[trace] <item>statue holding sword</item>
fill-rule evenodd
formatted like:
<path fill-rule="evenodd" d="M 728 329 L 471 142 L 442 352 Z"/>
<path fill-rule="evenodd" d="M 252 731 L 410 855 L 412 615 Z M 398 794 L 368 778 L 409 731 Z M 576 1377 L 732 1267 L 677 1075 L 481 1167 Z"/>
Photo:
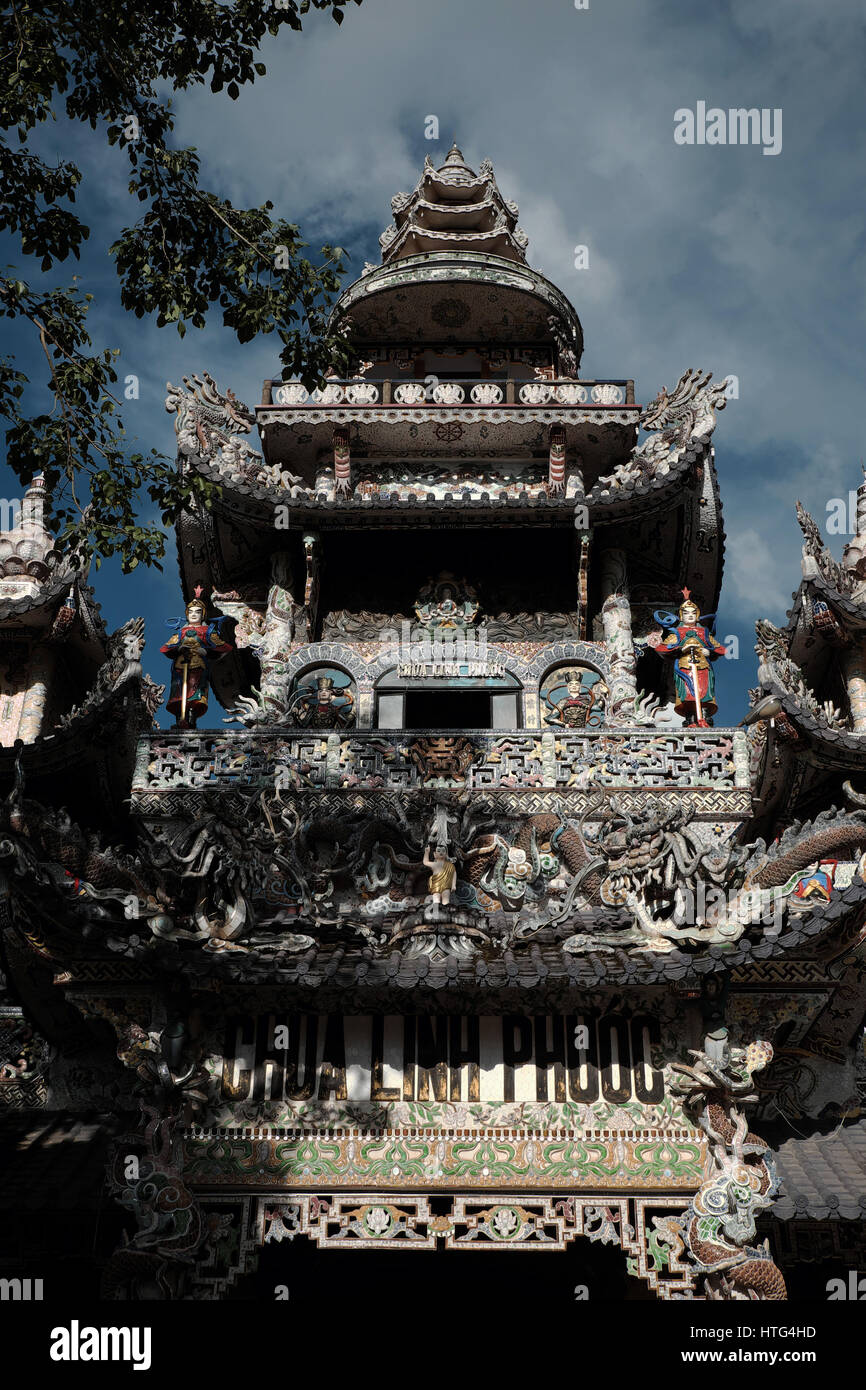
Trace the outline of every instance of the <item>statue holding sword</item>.
<path fill-rule="evenodd" d="M 716 615 L 701 615 L 698 605 L 691 599 L 689 589 L 683 591 L 684 601 L 676 615 L 663 611 L 654 612 L 654 618 L 662 628 L 651 632 L 646 639 L 646 644 L 664 658 L 673 658 L 676 693 L 675 712 L 684 717 L 687 726 L 710 727 L 710 721 L 717 709 L 715 698 L 715 679 L 711 662 L 725 654 L 726 647 L 717 640 L 710 625 Z M 668 629 L 665 636 L 660 629 Z"/>
<path fill-rule="evenodd" d="M 175 728 L 182 730 L 195 729 L 198 718 L 207 710 L 209 683 L 209 663 L 232 650 L 232 645 L 220 636 L 220 625 L 226 619 L 220 618 L 210 622 L 206 620 L 206 606 L 200 586 L 196 586 L 195 596 L 186 607 L 186 621 L 173 620 L 168 624 L 176 628 L 175 633 L 159 650 L 172 661 L 171 687 L 166 707 L 176 718 Z"/>

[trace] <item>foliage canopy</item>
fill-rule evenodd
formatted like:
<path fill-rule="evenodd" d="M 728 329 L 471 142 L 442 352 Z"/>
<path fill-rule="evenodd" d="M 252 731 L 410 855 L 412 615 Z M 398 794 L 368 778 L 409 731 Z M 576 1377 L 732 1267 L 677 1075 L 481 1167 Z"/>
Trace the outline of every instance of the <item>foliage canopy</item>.
<path fill-rule="evenodd" d="M 162 94 L 205 85 L 232 98 L 267 72 L 258 55 L 265 36 L 300 28 L 310 9 L 328 10 L 339 24 L 348 0 L 148 0 L 141 6 L 111 0 L 12 0 L 0 17 L 0 228 L 15 236 L 23 255 L 40 258 L 43 273 L 79 255 L 91 231 L 75 212 L 83 174 L 73 162 L 46 163 L 38 151 L 40 126 L 64 118 L 90 126 L 129 158 L 129 197 L 142 206 L 109 249 L 117 267 L 123 308 L 185 333 L 188 326 L 202 328 L 216 306 L 241 343 L 272 331 L 279 335 L 284 372 L 315 386 L 329 366 L 345 366 L 345 340 L 326 325 L 343 268 L 341 247 L 324 246 L 318 259 L 308 257 L 297 225 L 272 216 L 272 203 L 242 210 L 201 186 L 197 150 L 172 147 L 174 116 L 171 98 Z M 0 361 L 0 413 L 6 418 L 7 461 L 24 485 L 41 471 L 54 498 L 54 522 L 63 541 L 82 555 L 119 556 L 125 571 L 141 563 L 158 565 L 166 544 L 162 528 L 140 524 L 141 515 L 156 508 L 165 527 L 196 497 L 209 502 L 214 488 L 193 474 L 180 476 L 173 461 L 155 451 L 131 453 L 119 411 L 115 348 L 94 346 L 86 325 L 91 296 L 78 281 L 49 290 L 31 285 L 14 268 L 0 279 L 0 314 L 35 333 L 47 364 L 51 408 L 34 414 L 31 383 L 10 358 Z"/>

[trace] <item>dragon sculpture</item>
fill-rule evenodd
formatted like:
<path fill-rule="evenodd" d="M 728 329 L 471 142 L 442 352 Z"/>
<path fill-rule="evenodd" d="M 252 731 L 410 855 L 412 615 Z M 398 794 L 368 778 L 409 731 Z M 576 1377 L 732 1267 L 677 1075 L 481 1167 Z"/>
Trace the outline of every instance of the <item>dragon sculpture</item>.
<path fill-rule="evenodd" d="M 85 713 L 102 705 L 127 682 L 138 680 L 141 700 L 146 714 L 152 721 L 163 700 L 166 686 L 157 684 L 142 671 L 141 656 L 145 643 L 143 618 L 137 617 L 128 621 L 107 638 L 105 650 L 105 658 L 87 695 L 80 705 L 75 706 L 59 719 L 57 727 L 66 729 Z"/>
<path fill-rule="evenodd" d="M 255 414 L 229 390 L 222 394 L 211 376 L 205 371 L 201 376 L 183 377 L 183 388 L 166 383 L 165 411 L 176 415 L 175 427 L 179 457 L 184 461 L 198 460 L 203 463 L 215 465 L 232 476 L 280 487 L 290 496 L 308 495 L 309 490 L 301 478 L 275 466 L 266 464 L 261 454 L 242 436 L 251 432 L 255 424 Z"/>
<path fill-rule="evenodd" d="M 753 1089 L 753 1074 L 767 1067 L 774 1053 L 770 1044 L 759 1040 L 744 1048 L 730 1048 L 724 1028 L 706 1038 L 703 1050 L 690 1050 L 694 1064 L 671 1063 L 671 1087 L 708 1138 L 711 1170 L 675 1227 L 686 1251 L 702 1277 L 706 1297 L 715 1300 L 786 1300 L 785 1278 L 773 1260 L 767 1242 L 757 1246 L 755 1217 L 771 1205 L 778 1188 L 774 1159 L 765 1140 L 750 1132 L 740 1107 L 759 1099 Z M 673 1231 L 669 1228 L 661 1238 L 670 1240 Z"/>
<path fill-rule="evenodd" d="M 804 577 L 813 577 L 816 573 L 833 589 L 842 594 L 850 593 L 853 586 L 854 576 L 835 560 L 824 543 L 819 525 L 798 499 L 796 505 L 796 516 L 804 536 L 803 555 L 803 569 Z"/>
<path fill-rule="evenodd" d="M 433 789 L 407 806 L 397 793 L 377 796 L 375 808 L 350 806 L 336 814 L 305 814 L 302 800 L 283 799 L 281 786 L 236 804 L 205 794 L 194 815 L 180 815 L 158 835 L 141 828 L 134 846 L 108 844 L 101 832 L 83 829 L 62 809 L 52 811 L 25 797 L 21 775 L 0 810 L 0 861 L 10 913 L 32 934 L 34 922 L 73 915 L 85 936 L 73 934 L 76 953 L 85 937 L 101 936 L 112 950 L 136 954 L 151 941 L 188 942 L 208 951 L 292 951 L 360 934 L 380 949 L 428 919 L 478 932 L 477 941 L 495 949 L 562 927 L 571 933 L 562 947 L 571 954 L 607 947 L 663 952 L 678 944 L 694 947 L 735 942 L 771 912 L 774 924 L 787 907 L 786 886 L 810 865 L 828 858 L 857 858 L 866 848 L 866 810 L 825 812 L 812 823 L 795 823 L 769 847 L 760 839 L 748 846 L 718 839 L 692 820 L 687 807 L 663 797 L 636 811 L 616 797 L 594 797 L 578 821 L 554 813 L 502 814 L 488 799 Z M 448 911 L 433 911 L 428 899 L 425 848 L 434 843 L 457 870 L 457 890 Z M 297 791 L 309 783 L 304 763 L 291 769 Z"/>
<path fill-rule="evenodd" d="M 664 386 L 654 400 L 645 407 L 640 418 L 641 425 L 651 436 L 634 449 L 629 459 L 610 475 L 600 478 L 592 493 L 602 493 L 667 475 L 679 464 L 695 457 L 709 445 L 716 424 L 716 415 L 727 403 L 727 381 L 710 384 L 712 374 L 689 369 L 681 378 L 671 393 Z"/>
<path fill-rule="evenodd" d="M 110 1300 L 147 1298 L 165 1300 L 183 1296 L 184 1276 L 194 1269 L 208 1243 L 217 1240 L 232 1218 L 214 1212 L 204 1213 L 192 1191 L 183 1180 L 179 1159 L 175 1151 L 176 1118 L 161 1116 L 157 1107 L 142 1103 L 144 1154 L 141 1131 L 123 1136 L 116 1141 L 109 1181 L 111 1195 L 136 1218 L 138 1229 L 110 1256 L 102 1275 L 101 1296 Z"/>
<path fill-rule="evenodd" d="M 788 656 L 788 634 L 768 620 L 760 618 L 756 623 L 756 640 L 755 651 L 759 658 L 757 697 L 769 691 L 788 694 L 818 722 L 835 728 L 844 727 L 845 721 L 842 712 L 829 701 L 820 703 L 806 683 L 801 669 Z"/>

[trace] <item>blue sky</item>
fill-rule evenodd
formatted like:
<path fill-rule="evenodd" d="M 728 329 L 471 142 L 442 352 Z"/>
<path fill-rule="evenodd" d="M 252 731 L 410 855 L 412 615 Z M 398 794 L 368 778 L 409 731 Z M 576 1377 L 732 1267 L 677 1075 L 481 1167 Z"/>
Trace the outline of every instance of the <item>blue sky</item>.
<path fill-rule="evenodd" d="M 367 0 L 338 27 L 326 16 L 311 15 L 300 37 L 287 33 L 264 46 L 268 75 L 234 102 L 205 90 L 178 97 L 177 142 L 198 146 L 205 185 L 239 205 L 270 200 L 316 246 L 328 240 L 350 251 L 349 279 L 379 255 L 377 237 L 389 219 L 391 194 L 414 186 L 425 154 L 443 156 L 455 132 L 470 165 L 490 157 L 504 195 L 518 201 L 530 259 L 569 295 L 581 316 L 586 340 L 582 376 L 635 377 L 637 398 L 644 403 L 692 366 L 739 378 L 739 395 L 720 416 L 715 438 L 727 536 L 727 562 L 717 631 L 740 636 L 740 660 L 719 663 L 720 723 L 739 720 L 755 677 L 753 622 L 760 615 L 781 623 L 799 580 L 800 534 L 793 511 L 798 496 L 822 523 L 829 499 L 856 487 L 861 475 L 866 291 L 864 25 L 862 5 L 848 0 L 824 7 L 804 0 L 732 0 L 709 7 L 683 0 L 589 0 L 589 10 L 577 10 L 572 0 L 436 0 Z M 127 197 L 124 159 L 91 132 L 59 122 L 41 137 L 44 154 L 75 158 L 85 173 L 79 212 L 92 228 L 83 261 L 51 272 L 51 284 L 77 273 L 96 300 L 90 323 L 95 342 L 121 348 L 120 371 L 140 377 L 140 398 L 124 412 L 128 430 L 143 445 L 173 452 L 173 418 L 164 413 L 165 382 L 205 369 L 253 406 L 265 377 L 279 374 L 273 338 L 241 346 L 218 321 L 185 337 L 124 314 L 106 247 L 139 212 Z M 173 550 L 164 573 L 121 578 L 113 565 L 94 577 L 109 628 L 140 612 L 147 620 L 146 668 L 162 681 L 164 619 L 181 611 L 181 599 Z M 674 111 L 702 101 L 714 107 L 782 108 L 782 153 L 765 157 L 759 146 L 682 146 L 674 143 Z M 45 377 L 31 342 L 6 339 L 36 382 Z M 589 246 L 589 269 L 574 269 L 574 246 Z M 428 115 L 439 117 L 440 142 L 423 138 Z M 17 494 L 8 471 L 1 480 L 4 497 Z"/>

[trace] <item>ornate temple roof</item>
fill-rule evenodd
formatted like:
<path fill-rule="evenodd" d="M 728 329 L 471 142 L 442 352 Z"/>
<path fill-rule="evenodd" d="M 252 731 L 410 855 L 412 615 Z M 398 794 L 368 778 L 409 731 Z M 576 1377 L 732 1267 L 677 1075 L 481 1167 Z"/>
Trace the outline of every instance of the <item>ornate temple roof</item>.
<path fill-rule="evenodd" d="M 517 204 L 504 199 L 497 185 L 491 162 L 483 159 L 477 174 L 468 166 L 455 141 L 442 165 L 436 169 L 428 154 L 419 183 L 412 193 L 398 193 L 391 200 L 394 222 L 380 237 L 383 264 L 426 251 L 453 250 L 485 251 L 525 264 L 526 235 L 517 224 Z"/>
<path fill-rule="evenodd" d="M 44 476 L 38 475 L 25 493 L 18 523 L 12 530 L 4 532 L 0 538 L 0 592 L 5 596 L 13 588 L 35 588 L 38 583 L 47 579 L 59 558 L 54 546 L 54 538 L 46 528 L 44 521 L 46 494 Z"/>
<path fill-rule="evenodd" d="M 380 237 L 382 265 L 367 263 L 360 278 L 346 289 L 333 310 L 334 322 L 350 320 L 353 338 L 359 342 L 522 343 L 555 344 L 563 364 L 576 374 L 584 346 L 580 319 L 565 295 L 542 274 L 530 268 L 525 255 L 528 237 L 517 224 L 517 204 L 502 197 L 489 159 L 482 160 L 475 173 L 455 143 L 438 169 L 427 155 L 419 181 L 412 193 L 398 192 L 391 200 L 393 222 Z"/>
<path fill-rule="evenodd" d="M 846 524 L 851 535 L 839 560 L 831 553 L 818 522 L 797 502 L 797 519 L 803 532 L 802 578 L 783 628 L 763 619 L 757 622 L 758 685 L 750 692 L 752 707 L 748 720 L 755 728 L 753 761 L 760 772 L 756 801 L 763 817 L 783 809 L 791 815 L 817 804 L 816 797 L 854 803 L 843 779 L 862 776 L 865 727 L 862 706 L 863 673 L 858 663 L 866 629 L 866 480 L 845 500 Z"/>
<path fill-rule="evenodd" d="M 15 526 L 0 533 L 0 621 L 50 605 L 78 577 L 69 556 L 64 556 L 56 549 L 55 538 L 44 523 L 48 501 L 43 475 L 38 475 L 25 493 Z"/>
<path fill-rule="evenodd" d="M 0 626 L 12 633 L 25 623 L 33 628 L 52 628 L 52 638 L 70 636 L 73 646 L 85 649 L 94 671 L 102 659 L 108 635 L 92 590 L 87 584 L 88 566 L 77 562 L 73 555 L 58 548 L 56 538 L 45 521 L 51 501 L 40 473 L 25 492 L 15 526 L 0 533 Z"/>
<path fill-rule="evenodd" d="M 134 758 L 134 739 L 151 725 L 163 691 L 143 674 L 139 657 L 144 644 L 143 619 L 133 619 L 109 635 L 87 577 L 87 563 L 61 547 L 47 522 L 50 500 L 42 474 L 37 476 L 25 493 L 13 527 L 0 533 L 0 637 L 4 643 L 5 664 L 0 715 L 0 774 L 11 778 L 23 773 L 30 789 L 48 792 L 53 779 L 76 769 L 73 797 L 94 797 L 108 806 L 112 790 L 121 804 Z"/>

